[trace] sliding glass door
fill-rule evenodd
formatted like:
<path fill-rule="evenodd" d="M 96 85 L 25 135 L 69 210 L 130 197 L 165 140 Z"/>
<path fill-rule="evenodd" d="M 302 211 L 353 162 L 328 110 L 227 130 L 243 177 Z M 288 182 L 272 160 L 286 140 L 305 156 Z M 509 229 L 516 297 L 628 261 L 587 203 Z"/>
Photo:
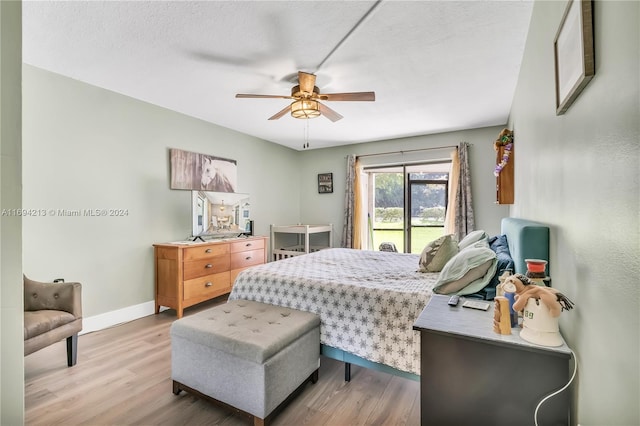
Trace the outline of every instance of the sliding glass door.
<path fill-rule="evenodd" d="M 408 219 L 408 245 L 411 253 L 420 253 L 427 243 L 434 240 L 443 235 L 446 210 L 448 199 L 448 173 L 423 171 L 425 169 L 415 166 L 407 167 L 407 181 L 409 189 L 408 208 L 410 212 Z"/>
<path fill-rule="evenodd" d="M 369 249 L 378 250 L 382 243 L 393 243 L 399 252 L 410 253 L 420 253 L 426 244 L 443 234 L 447 202 L 449 169 L 451 163 L 435 163 L 379 167 L 364 169 L 368 176 Z"/>
<path fill-rule="evenodd" d="M 368 172 L 369 180 L 369 211 L 369 217 L 370 241 L 369 248 L 377 250 L 383 242 L 394 244 L 400 252 L 404 252 L 405 236 L 404 177 L 404 172 L 402 166 L 375 169 Z"/>

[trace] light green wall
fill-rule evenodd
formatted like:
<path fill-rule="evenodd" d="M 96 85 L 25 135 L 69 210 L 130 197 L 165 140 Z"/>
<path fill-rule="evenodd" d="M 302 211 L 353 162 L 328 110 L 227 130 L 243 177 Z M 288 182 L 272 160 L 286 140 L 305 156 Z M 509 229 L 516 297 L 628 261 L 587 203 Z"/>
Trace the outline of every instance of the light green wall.
<path fill-rule="evenodd" d="M 154 300 L 153 243 L 183 240 L 191 234 L 191 191 L 170 190 L 169 173 L 169 148 L 177 148 L 236 160 L 238 167 L 238 192 L 250 193 L 252 214 L 257 234 L 268 235 L 270 223 L 296 223 L 299 219 L 299 183 L 290 177 L 299 175 L 296 151 L 223 128 L 25 64 L 23 71 L 24 86 L 23 167 L 23 204 L 26 208 L 47 210 L 46 217 L 27 217 L 23 219 L 24 273 L 36 280 L 50 280 L 58 277 L 83 282 L 83 314 L 87 317 Z M 126 217 L 52 217 L 49 209 L 128 209 Z"/>
<path fill-rule="evenodd" d="M 495 186 L 496 182 L 493 172 L 496 154 L 493 148 L 493 143 L 504 126 L 485 128 L 375 142 L 307 151 L 301 153 L 300 166 L 306 172 L 301 175 L 301 217 L 303 223 L 332 223 L 334 227 L 334 246 L 340 246 L 342 237 L 346 167 L 346 157 L 350 154 L 361 155 L 448 146 L 456 146 L 461 142 L 467 142 L 471 144 L 469 156 L 472 175 L 472 194 L 477 229 L 483 229 L 493 236 L 499 233 L 501 218 L 508 216 L 508 207 L 495 204 L 496 197 Z M 333 172 L 334 181 L 334 192 L 330 194 L 317 194 L 317 173 Z"/>
<path fill-rule="evenodd" d="M 15 209 L 21 209 L 21 66 L 22 58 L 21 51 L 22 43 L 21 30 L 21 3 L 2 1 L 0 7 L 0 207 L 3 211 L 0 221 L 0 412 L 0 425 L 22 425 L 24 416 L 23 349 L 23 303 L 21 218 L 15 215 Z"/>
<path fill-rule="evenodd" d="M 520 76 L 510 121 L 514 130 L 517 156 L 515 205 L 511 208 L 511 216 L 528 218 L 551 224 L 551 265 L 553 285 L 576 303 L 576 310 L 561 314 L 561 330 L 570 347 L 576 351 L 579 362 L 577 384 L 574 388 L 574 422 L 583 425 L 640 425 L 639 283 L 639 148 L 640 142 L 639 79 L 640 2 L 594 1 L 596 74 L 565 115 L 555 116 L 553 41 L 567 2 L 542 2 L 535 3 Z"/>

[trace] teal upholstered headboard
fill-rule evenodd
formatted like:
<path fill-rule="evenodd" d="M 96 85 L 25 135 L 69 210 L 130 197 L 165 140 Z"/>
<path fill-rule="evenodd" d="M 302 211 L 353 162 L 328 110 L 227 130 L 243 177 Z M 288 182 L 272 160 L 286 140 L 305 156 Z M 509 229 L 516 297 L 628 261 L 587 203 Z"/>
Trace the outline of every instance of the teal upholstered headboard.
<path fill-rule="evenodd" d="M 527 270 L 524 259 L 541 259 L 549 262 L 549 227 L 541 223 L 523 219 L 513 218 L 503 218 L 501 222 L 501 233 L 506 235 L 510 253 L 515 265 L 515 272 L 524 274 Z M 550 275 L 549 263 L 546 264 L 546 275 Z"/>

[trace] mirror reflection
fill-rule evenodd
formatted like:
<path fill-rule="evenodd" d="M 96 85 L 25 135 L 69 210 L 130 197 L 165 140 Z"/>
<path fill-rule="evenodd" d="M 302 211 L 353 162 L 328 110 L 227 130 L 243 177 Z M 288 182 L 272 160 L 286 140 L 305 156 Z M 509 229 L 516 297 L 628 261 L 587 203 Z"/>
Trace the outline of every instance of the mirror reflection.
<path fill-rule="evenodd" d="M 249 231 L 249 209 L 250 205 L 249 200 L 249 194 L 237 193 L 229 193 L 198 191 L 192 191 L 193 231 L 193 236 L 220 236 L 220 237 L 236 235 Z"/>

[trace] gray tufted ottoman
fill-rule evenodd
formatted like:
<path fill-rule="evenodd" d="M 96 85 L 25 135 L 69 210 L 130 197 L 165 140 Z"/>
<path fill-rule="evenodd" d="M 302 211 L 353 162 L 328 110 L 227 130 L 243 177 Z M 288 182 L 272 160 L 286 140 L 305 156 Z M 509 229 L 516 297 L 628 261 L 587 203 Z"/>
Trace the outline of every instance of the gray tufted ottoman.
<path fill-rule="evenodd" d="M 319 317 L 314 314 L 252 301 L 235 300 L 175 321 L 170 329 L 171 339 L 173 392 L 177 395 L 183 390 L 223 405 L 253 417 L 255 426 L 265 424 L 272 413 L 309 380 L 316 383 L 320 360 Z"/>

